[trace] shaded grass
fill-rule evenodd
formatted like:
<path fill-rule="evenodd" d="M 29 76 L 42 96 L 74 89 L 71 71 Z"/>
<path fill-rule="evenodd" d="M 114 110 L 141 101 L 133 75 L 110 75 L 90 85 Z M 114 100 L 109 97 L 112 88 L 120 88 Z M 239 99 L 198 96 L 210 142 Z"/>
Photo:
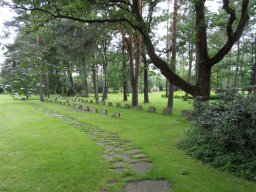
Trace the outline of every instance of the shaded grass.
<path fill-rule="evenodd" d="M 93 174 L 93 167 L 88 173 L 78 174 L 74 173 L 69 175 L 71 178 L 65 178 L 61 183 L 67 183 L 68 180 L 84 180 L 80 178 L 89 179 L 90 183 L 85 183 L 83 187 L 85 191 L 100 191 L 100 188 L 106 187 L 106 180 L 115 177 L 114 173 L 109 173 L 106 168 L 106 163 L 101 161 L 102 155 L 101 148 L 96 146 L 91 140 L 78 130 L 73 129 L 57 120 L 48 117 L 36 111 L 36 107 L 41 109 L 46 108 L 61 113 L 85 123 L 91 124 L 109 132 L 117 133 L 122 139 L 131 141 L 137 146 L 142 148 L 143 152 L 149 156 L 153 163 L 152 169 L 148 174 L 131 178 L 134 179 L 151 178 L 158 179 L 166 179 L 172 184 L 172 191 L 181 192 L 186 192 L 190 191 L 197 192 L 255 192 L 256 184 L 252 183 L 220 171 L 202 163 L 186 155 L 185 152 L 179 149 L 178 143 L 189 124 L 180 117 L 180 110 L 191 108 L 191 105 L 181 100 L 175 100 L 175 109 L 173 115 L 169 116 L 164 116 L 159 114 L 151 114 L 147 112 L 141 112 L 134 109 L 127 109 L 102 106 L 98 105 L 98 109 L 107 108 L 110 115 L 115 111 L 121 111 L 121 119 L 115 119 L 110 116 L 103 116 L 86 112 L 79 112 L 75 111 L 70 108 L 50 103 L 41 103 L 35 100 L 22 103 L 19 100 L 12 105 L 17 107 L 17 111 L 25 108 L 26 114 L 32 114 L 36 120 L 34 125 L 47 119 L 44 126 L 40 126 L 36 128 L 35 132 L 40 134 L 49 124 L 58 127 L 55 134 L 59 133 L 61 138 L 69 138 L 70 132 L 64 132 L 63 127 L 73 132 L 73 140 L 70 140 L 68 146 L 75 151 L 79 149 L 79 145 L 74 144 L 80 140 L 84 146 L 88 145 L 83 152 L 88 154 L 81 157 L 86 165 L 92 159 L 95 163 L 98 174 Z M 151 105 L 156 106 L 159 110 L 166 105 L 166 99 L 162 98 L 160 94 L 150 94 L 151 104 L 145 104 L 144 107 Z M 48 166 L 43 175 L 38 171 L 31 171 L 31 166 L 26 166 L 27 172 L 26 177 L 30 177 L 31 174 L 38 178 L 29 185 L 35 185 L 35 183 L 50 172 L 52 166 Z M 68 188 L 54 189 L 54 183 L 40 191 L 79 191 L 79 188 Z M 110 95 L 109 101 L 117 102 L 122 100 L 120 94 Z M 47 138 L 43 138 L 37 139 L 45 145 L 51 145 L 57 141 L 51 140 L 41 141 Z M 66 147 L 61 141 L 57 146 L 52 146 L 52 150 L 60 148 L 66 152 Z M 26 145 L 27 147 L 23 146 L 20 150 L 23 151 L 30 150 L 30 147 Z M 51 127 L 45 134 L 53 134 L 48 132 L 54 132 Z M 66 166 L 78 163 L 81 161 L 72 163 L 67 162 Z M 24 136 L 29 138 L 33 136 L 24 133 Z M 13 162 L 7 162 L 8 166 L 13 166 Z M 58 162 L 64 167 L 65 169 L 65 162 Z M 186 175 L 181 174 L 184 170 L 189 173 Z M 121 185 L 117 186 L 117 190 L 122 188 L 122 181 Z M 33 123 L 33 118 L 27 120 Z M 17 131 L 18 126 L 12 131 Z M 14 145 L 13 150 L 18 146 Z M 11 145 L 11 141 L 8 141 L 9 145 Z M 47 158 L 51 162 L 52 158 Z M 13 177 L 8 176 L 9 180 Z M 9 124 L 4 126 L 8 128 Z M 18 106 L 22 106 L 18 110 Z M 30 127 L 29 123 L 26 127 Z M 7 186 L 6 182 L 2 182 Z M 47 185 L 46 181 L 43 185 Z M 72 182 L 68 182 L 72 186 Z M 35 166 L 38 163 L 34 162 Z M 0 169 L 0 176 L 2 172 Z"/>

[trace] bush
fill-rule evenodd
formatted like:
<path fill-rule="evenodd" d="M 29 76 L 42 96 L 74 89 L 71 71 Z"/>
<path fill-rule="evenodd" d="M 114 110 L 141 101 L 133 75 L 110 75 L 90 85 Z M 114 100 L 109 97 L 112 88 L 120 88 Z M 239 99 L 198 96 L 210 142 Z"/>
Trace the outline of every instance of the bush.
<path fill-rule="evenodd" d="M 210 105 L 202 105 L 195 101 L 196 107 L 194 113 L 194 117 L 191 123 L 192 124 L 191 128 L 187 130 L 185 138 L 181 142 L 181 147 L 191 155 L 203 161 L 211 164 L 224 170 L 246 178 L 250 180 L 256 181 L 256 95 L 247 95 L 249 96 L 231 94 L 227 94 L 221 99 Z"/>

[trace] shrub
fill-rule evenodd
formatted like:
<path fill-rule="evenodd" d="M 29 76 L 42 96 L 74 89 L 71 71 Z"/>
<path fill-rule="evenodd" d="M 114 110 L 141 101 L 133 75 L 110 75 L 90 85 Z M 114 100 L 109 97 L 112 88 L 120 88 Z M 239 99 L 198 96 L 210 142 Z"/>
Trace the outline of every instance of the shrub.
<path fill-rule="evenodd" d="M 256 95 L 248 95 L 248 96 L 233 94 L 227 94 L 221 97 L 223 98 L 209 105 L 204 105 L 196 103 L 196 110 L 194 110 L 194 117 L 191 123 L 191 128 L 187 130 L 185 138 L 181 142 L 181 147 L 191 155 L 203 161 L 211 164 L 224 170 L 246 178 L 250 180 L 256 181 Z"/>

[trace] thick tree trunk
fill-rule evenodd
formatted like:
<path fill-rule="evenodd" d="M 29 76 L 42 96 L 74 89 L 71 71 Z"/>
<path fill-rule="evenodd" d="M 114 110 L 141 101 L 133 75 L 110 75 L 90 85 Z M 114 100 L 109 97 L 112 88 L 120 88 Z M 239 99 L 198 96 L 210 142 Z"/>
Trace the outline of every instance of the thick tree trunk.
<path fill-rule="evenodd" d="M 211 72 L 211 67 L 205 63 L 199 63 L 198 77 L 198 81 L 196 86 L 195 95 L 199 99 L 203 101 L 205 101 L 209 100 L 210 96 L 210 90 Z"/>

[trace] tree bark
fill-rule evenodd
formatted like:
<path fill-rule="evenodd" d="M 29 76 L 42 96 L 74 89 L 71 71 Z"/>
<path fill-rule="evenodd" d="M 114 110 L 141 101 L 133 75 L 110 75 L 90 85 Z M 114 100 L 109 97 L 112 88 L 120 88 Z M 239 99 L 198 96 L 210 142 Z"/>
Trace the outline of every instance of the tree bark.
<path fill-rule="evenodd" d="M 188 77 L 188 82 L 191 83 L 191 76 L 192 68 L 193 56 L 194 48 L 191 38 L 189 40 L 189 62 Z M 184 101 L 188 101 L 188 93 L 186 92 L 184 97 Z"/>
<path fill-rule="evenodd" d="M 125 46 L 124 37 L 123 39 L 122 54 L 122 59 L 123 67 L 122 65 L 123 79 L 123 101 L 127 101 L 128 99 L 127 95 L 127 91 L 128 87 L 127 89 L 128 84 L 127 79 L 127 65 L 125 57 Z"/>
<path fill-rule="evenodd" d="M 256 93 L 256 36 L 254 36 L 254 42 L 252 44 L 252 61 L 251 74 L 251 78 L 249 90 L 250 94 L 252 92 Z"/>
<path fill-rule="evenodd" d="M 237 45 L 237 55 L 236 64 L 235 73 L 234 77 L 233 90 L 237 90 L 238 88 L 238 79 L 240 64 L 240 43 L 238 40 Z"/>
<path fill-rule="evenodd" d="M 74 84 L 73 78 L 72 75 L 72 66 L 68 61 L 67 65 L 68 67 L 67 74 L 68 72 L 68 77 L 70 85 L 68 91 L 68 95 L 70 96 L 74 96 L 75 95 Z"/>
<path fill-rule="evenodd" d="M 83 81 L 83 82 L 84 95 L 87 99 L 89 96 L 88 83 L 86 76 Z"/>
<path fill-rule="evenodd" d="M 95 99 L 97 102 L 99 98 L 98 97 L 98 86 L 97 71 L 97 64 L 93 64 L 92 67 L 92 71 L 93 75 L 92 73 L 93 84 L 94 90 Z"/>
<path fill-rule="evenodd" d="M 174 0 L 174 9 L 173 14 L 172 31 L 172 47 L 171 54 L 172 52 L 170 67 L 174 73 L 176 70 L 176 50 L 177 44 L 176 46 L 177 36 L 177 26 L 178 8 L 178 0 Z M 171 83 L 169 83 L 169 92 L 168 97 L 167 108 L 173 109 L 174 90 L 174 85 Z"/>
<path fill-rule="evenodd" d="M 107 93 L 108 95 L 108 91 L 107 76 L 107 68 L 108 64 L 107 51 L 107 44 L 108 43 L 104 42 L 103 49 L 104 62 L 103 63 L 103 92 L 102 101 L 106 101 L 104 100 L 108 98 Z"/>
<path fill-rule="evenodd" d="M 144 63 L 144 77 L 143 75 L 144 83 L 144 91 L 143 89 L 144 95 L 144 103 L 149 103 L 149 97 L 148 82 L 148 64 L 146 63 Z"/>

